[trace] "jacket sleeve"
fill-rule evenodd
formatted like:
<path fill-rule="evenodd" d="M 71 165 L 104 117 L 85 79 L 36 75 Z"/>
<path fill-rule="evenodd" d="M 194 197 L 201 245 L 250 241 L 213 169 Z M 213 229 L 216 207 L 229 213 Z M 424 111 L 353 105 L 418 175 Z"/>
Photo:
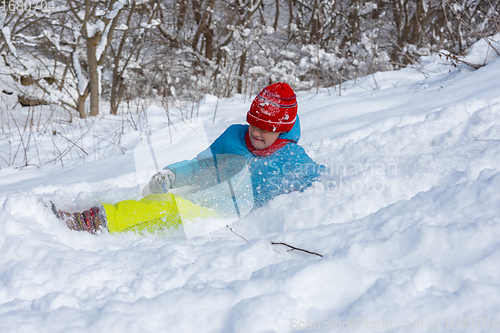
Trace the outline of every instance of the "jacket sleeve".
<path fill-rule="evenodd" d="M 227 131 L 222 134 L 206 149 L 200 153 L 192 160 L 186 160 L 170 164 L 162 169 L 169 169 L 174 172 L 176 179 L 171 188 L 177 188 L 186 186 L 205 187 L 215 185 L 218 178 L 218 171 L 216 165 L 216 154 L 224 154 L 224 149 Z"/>
<path fill-rule="evenodd" d="M 210 147 L 200 153 L 193 159 L 173 163 L 163 168 L 164 169 L 170 169 L 175 175 L 175 181 L 171 188 L 177 188 L 187 186 L 199 186 L 202 178 L 208 178 L 213 167 L 213 156 Z"/>

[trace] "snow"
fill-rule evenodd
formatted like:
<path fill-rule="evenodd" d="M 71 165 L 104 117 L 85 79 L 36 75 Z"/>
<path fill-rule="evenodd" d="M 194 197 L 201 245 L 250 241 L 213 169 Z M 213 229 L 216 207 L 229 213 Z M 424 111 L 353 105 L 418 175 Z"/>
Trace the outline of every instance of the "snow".
<path fill-rule="evenodd" d="M 1 28 L 2 33 L 6 43 L 11 53 L 17 58 L 17 50 L 13 44 L 11 38 L 11 31 L 10 27 L 6 26 L 5 26 Z"/>
<path fill-rule="evenodd" d="M 78 85 L 78 92 L 80 96 L 84 96 L 86 88 L 89 80 L 85 77 L 85 75 L 82 71 L 79 58 L 77 52 L 73 52 L 73 60 L 73 65 L 75 69 Z"/>
<path fill-rule="evenodd" d="M 98 20 L 96 23 L 92 23 L 88 22 L 86 26 L 88 39 L 94 37 L 96 33 L 100 32 L 102 33 L 106 27 L 106 25 L 102 20 Z"/>
<path fill-rule="evenodd" d="M 426 56 L 412 68 L 379 73 L 327 89 L 297 92 L 304 148 L 314 160 L 329 167 L 328 174 L 303 193 L 282 195 L 228 227 L 191 239 L 164 238 L 153 235 L 140 236 L 132 233 L 92 235 L 68 230 L 40 201 L 50 199 L 68 211 L 88 208 L 97 203 L 139 198 L 133 148 L 145 143 L 145 118 L 154 132 L 167 128 L 166 110 L 156 105 L 128 118 L 107 116 L 90 120 L 75 120 L 63 134 L 88 152 L 87 156 L 58 136 L 54 138 L 32 134 L 44 150 L 65 142 L 74 154 L 53 162 L 41 160 L 38 166 L 0 165 L 0 332 L 279 332 L 340 330 L 376 332 L 383 331 L 443 332 L 468 327 L 467 332 L 486 332 L 498 330 L 500 285 L 500 104 L 499 57 L 484 40 L 477 43 L 467 61 L 487 65 L 475 70 L 463 63 L 458 69 L 436 55 Z M 226 99 L 207 96 L 199 110 L 208 142 L 212 141 L 230 124 L 243 122 L 251 101 L 241 95 Z M 10 161 L 8 140 L 20 140 L 2 125 L 1 156 Z M 322 257 L 272 244 L 282 242 L 323 255 Z M 115 145 L 100 140 L 118 132 L 124 125 L 124 131 Z M 172 106 L 169 112 L 174 125 L 184 122 Z M 183 149 L 172 149 L 168 158 L 176 160 Z M 186 140 L 186 151 L 200 143 Z"/>

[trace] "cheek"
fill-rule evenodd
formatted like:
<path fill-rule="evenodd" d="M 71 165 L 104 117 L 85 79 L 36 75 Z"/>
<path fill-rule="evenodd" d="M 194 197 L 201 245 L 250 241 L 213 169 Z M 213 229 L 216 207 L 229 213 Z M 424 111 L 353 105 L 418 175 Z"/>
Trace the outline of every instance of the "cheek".
<path fill-rule="evenodd" d="M 270 134 L 266 134 L 264 137 L 266 143 L 272 143 L 277 139 L 279 135 L 275 135 L 274 133 Z"/>
<path fill-rule="evenodd" d="M 279 134 L 277 136 L 276 133 L 266 133 L 265 138 L 266 136 L 266 141 L 274 141 L 278 138 Z"/>

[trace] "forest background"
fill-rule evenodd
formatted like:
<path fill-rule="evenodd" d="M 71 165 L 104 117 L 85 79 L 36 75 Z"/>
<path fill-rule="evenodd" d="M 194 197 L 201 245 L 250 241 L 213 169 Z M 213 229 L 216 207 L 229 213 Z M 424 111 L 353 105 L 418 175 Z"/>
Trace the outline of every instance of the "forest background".
<path fill-rule="evenodd" d="M 458 64 L 461 56 L 475 41 L 500 31 L 500 0 L 341 0 L 335 1 L 313 0 L 113 0 L 109 1 L 55 0 L 4 0 L 0 5 L 1 35 L 0 39 L 1 69 L 0 78 L 8 87 L 1 95 L 14 95 L 22 106 L 56 105 L 66 109 L 70 123 L 74 116 L 83 118 L 100 114 L 100 109 L 115 115 L 133 99 L 152 98 L 162 101 L 167 107 L 180 101 L 198 102 L 207 94 L 223 97 L 239 94 L 250 97 L 271 82 L 286 81 L 297 91 L 332 86 L 339 95 L 344 81 L 387 70 L 395 70 L 413 63 L 421 56 L 436 52 Z"/>

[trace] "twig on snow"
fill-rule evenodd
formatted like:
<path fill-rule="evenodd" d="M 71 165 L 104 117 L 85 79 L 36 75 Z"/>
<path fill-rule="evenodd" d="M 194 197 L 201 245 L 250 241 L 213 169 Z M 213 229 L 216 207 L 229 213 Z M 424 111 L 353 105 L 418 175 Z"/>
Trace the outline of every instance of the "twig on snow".
<path fill-rule="evenodd" d="M 296 250 L 305 252 L 311 254 L 316 255 L 320 257 L 324 257 L 322 255 L 314 252 L 309 251 L 304 249 L 298 248 L 282 242 L 273 242 L 270 244 L 275 245 L 283 245 L 288 247 L 292 249 L 292 250 Z"/>
<path fill-rule="evenodd" d="M 323 255 L 313 252 L 303 249 L 292 246 L 283 242 L 271 242 L 272 245 L 283 245 L 288 247 L 292 249 L 292 250 L 296 250 L 300 251 L 314 255 L 321 257 L 323 257 Z M 237 233 L 228 225 L 225 226 L 233 233 L 247 242 L 249 242 L 247 239 Z"/>
<path fill-rule="evenodd" d="M 247 242 L 249 242 L 247 239 L 233 231 L 233 229 L 227 225 L 225 226 L 228 227 L 230 231 Z"/>

